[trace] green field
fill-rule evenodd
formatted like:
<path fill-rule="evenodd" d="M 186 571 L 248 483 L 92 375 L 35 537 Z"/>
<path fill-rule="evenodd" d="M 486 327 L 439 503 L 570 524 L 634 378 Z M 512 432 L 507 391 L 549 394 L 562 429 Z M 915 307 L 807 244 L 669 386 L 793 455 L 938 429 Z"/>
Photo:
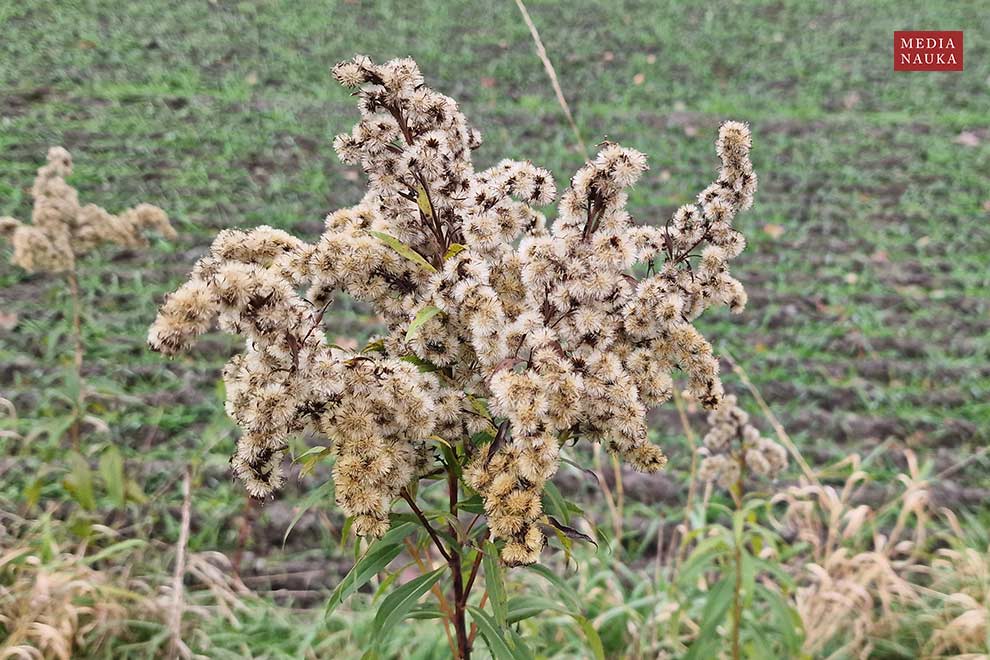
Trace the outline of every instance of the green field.
<path fill-rule="evenodd" d="M 357 120 L 353 99 L 329 77 L 330 66 L 357 53 L 416 58 L 430 85 L 455 98 L 486 139 L 474 161 L 484 167 L 504 158 L 528 159 L 555 172 L 560 189 L 589 154 L 580 153 L 515 3 L 426 2 L 25 2 L 0 6 L 0 215 L 30 217 L 30 183 L 50 144 L 72 150 L 80 198 L 116 211 L 143 201 L 164 207 L 179 232 L 178 241 L 155 241 L 151 255 L 105 249 L 81 265 L 89 413 L 103 422 L 86 424 L 82 454 L 94 464 L 113 445 L 149 501 L 116 509 L 101 496 L 89 512 L 77 506 L 62 480 L 67 469 L 65 428 L 70 352 L 66 288 L 53 276 L 26 274 L 0 256 L 0 393 L 17 411 L 0 420 L 0 554 L 24 521 L 49 521 L 67 548 L 102 524 L 121 530 L 122 538 L 151 538 L 136 570 L 152 584 L 152 566 L 169 576 L 184 466 L 194 464 L 191 552 L 237 555 L 244 582 L 260 595 L 233 625 L 218 616 L 201 627 L 217 656 L 297 657 L 318 641 L 346 657 L 354 636 L 344 618 L 322 625 L 318 609 L 351 561 L 351 549 L 339 544 L 343 518 L 330 501 L 320 502 L 304 515 L 283 547 L 283 536 L 305 494 L 326 479 L 326 471 L 291 483 L 274 502 L 251 508 L 227 469 L 235 431 L 223 414 L 220 368 L 239 345 L 226 335 L 209 335 L 190 355 L 168 361 L 146 349 L 145 334 L 165 293 L 177 287 L 220 228 L 270 224 L 314 240 L 327 212 L 360 200 L 364 174 L 339 163 L 330 141 Z M 990 459 L 980 453 L 990 438 L 990 6 L 981 2 L 673 2 L 531 2 L 527 3 L 588 146 L 608 138 L 647 153 L 652 168 L 632 193 L 630 208 L 638 223 L 660 223 L 713 179 L 715 130 L 727 118 L 751 123 L 760 188 L 754 209 L 737 220 L 750 245 L 733 267 L 750 294 L 744 315 L 708 314 L 698 326 L 716 347 L 737 359 L 812 465 L 819 467 L 853 454 L 870 455 L 872 481 L 860 496 L 877 503 L 896 490 L 905 447 L 914 451 L 932 480 L 931 497 L 979 529 L 990 523 Z M 652 578 L 655 553 L 642 543 L 662 522 L 680 518 L 691 457 L 673 404 L 655 413 L 652 433 L 672 459 L 664 475 L 627 481 L 628 526 L 638 559 L 628 567 L 631 580 Z M 893 73 L 892 31 L 904 29 L 964 29 L 965 72 Z M 344 299 L 328 315 L 329 336 L 368 338 L 379 328 L 361 306 Z M 585 501 L 592 521 L 606 526 L 604 509 L 574 475 L 563 481 Z M 543 655 L 570 653 L 550 630 Z M 618 632 L 604 638 L 617 658 L 624 644 Z M 442 635 L 421 656 L 444 657 Z M 744 392 L 726 364 L 726 386 Z M 112 641 L 100 651 L 116 657 Z"/>

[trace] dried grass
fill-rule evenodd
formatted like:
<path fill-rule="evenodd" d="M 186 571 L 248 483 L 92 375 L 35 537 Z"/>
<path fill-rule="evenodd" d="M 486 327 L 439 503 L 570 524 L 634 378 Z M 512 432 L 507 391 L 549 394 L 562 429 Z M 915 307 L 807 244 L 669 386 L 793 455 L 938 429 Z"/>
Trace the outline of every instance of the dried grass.
<path fill-rule="evenodd" d="M 68 660 L 78 648 L 98 648 L 104 639 L 119 632 L 128 610 L 143 601 L 142 596 L 115 585 L 111 575 L 89 567 L 78 555 L 66 553 L 45 561 L 28 546 L 13 548 L 0 558 L 0 624 L 6 631 L 7 637 L 0 645 L 0 658 L 54 658 Z"/>
<path fill-rule="evenodd" d="M 226 555 L 214 552 L 188 553 L 184 561 L 185 590 L 189 591 L 181 600 L 183 617 L 176 617 L 176 581 L 152 561 L 142 570 L 153 582 L 131 578 L 134 563 L 147 560 L 139 546 L 118 545 L 129 549 L 97 562 L 83 542 L 73 552 L 59 548 L 53 539 L 62 535 L 61 523 L 43 518 L 41 523 L 29 526 L 20 519 L 13 525 L 25 531 L 17 537 L 0 524 L 0 541 L 11 549 L 0 556 L 0 660 L 54 658 L 61 660 L 110 652 L 122 643 L 149 656 L 162 652 L 168 657 L 198 657 L 181 640 L 200 650 L 209 650 L 211 641 L 190 623 L 222 618 L 235 628 L 240 626 L 238 615 L 248 610 L 254 594 L 237 578 Z M 147 634 L 148 626 L 168 632 L 165 636 Z M 145 632 L 131 628 L 134 621 L 140 622 Z M 180 639 L 178 650 L 173 640 Z"/>
<path fill-rule="evenodd" d="M 914 452 L 904 451 L 908 470 L 897 477 L 905 490 L 881 507 L 854 504 L 856 490 L 869 478 L 855 455 L 844 461 L 852 470 L 840 490 L 828 485 L 803 484 L 789 488 L 773 499 L 785 506 L 781 528 L 809 547 L 807 563 L 792 567 L 798 586 L 795 603 L 805 627 L 805 651 L 815 657 L 872 657 L 879 641 L 913 636 L 924 657 L 946 657 L 947 652 L 982 658 L 987 650 L 987 610 L 990 576 L 987 553 L 958 543 L 959 547 L 939 549 L 931 556 L 931 530 L 941 518 L 949 521 L 950 538 L 963 539 L 965 533 L 949 510 L 934 511 L 930 504 L 928 482 L 923 479 Z M 882 515 L 897 510 L 892 527 Z"/>

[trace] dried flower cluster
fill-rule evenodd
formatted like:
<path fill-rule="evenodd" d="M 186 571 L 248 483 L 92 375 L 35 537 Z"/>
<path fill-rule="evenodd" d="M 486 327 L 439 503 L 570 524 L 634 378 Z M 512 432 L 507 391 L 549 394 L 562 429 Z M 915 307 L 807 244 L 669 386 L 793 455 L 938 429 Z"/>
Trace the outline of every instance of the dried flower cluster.
<path fill-rule="evenodd" d="M 675 370 L 686 375 L 688 388 L 709 408 L 723 399 L 716 358 L 691 322 L 714 303 L 739 311 L 746 302 L 742 286 L 728 274 L 727 262 L 744 248 L 744 239 L 731 225 L 735 214 L 751 205 L 757 181 L 749 160 L 750 136 L 745 124 L 723 123 L 716 145 L 722 168 L 717 180 L 662 227 L 634 225 L 626 209 L 626 192 L 648 168 L 644 154 L 609 143 L 571 179 L 551 226 L 536 208 L 552 202 L 556 192 L 552 174 L 527 162 L 506 161 L 476 172 L 470 154 L 481 142 L 453 100 L 428 88 L 412 59 L 378 64 L 359 56 L 334 67 L 333 76 L 357 95 L 362 117 L 352 131 L 333 141 L 343 162 L 361 165 L 371 183 L 360 204 L 328 215 L 324 236 L 310 245 L 272 228 L 222 232 L 186 284 L 168 298 L 149 334 L 150 346 L 170 355 L 185 349 L 218 318 L 221 329 L 246 337 L 246 352 L 232 359 L 225 372 L 229 413 L 244 431 L 233 464 L 254 496 L 267 496 L 281 484 L 280 464 L 288 435 L 309 427 L 332 439 L 338 504 L 355 519 L 357 533 L 379 535 L 385 531 L 392 499 L 439 460 L 423 441 L 433 436 L 456 448 L 467 484 L 483 496 L 492 535 L 505 541 L 502 559 L 510 565 L 535 562 L 546 540 L 540 530 L 542 486 L 556 472 L 560 444 L 582 438 L 599 441 L 643 471 L 659 471 L 667 459 L 647 438 L 646 411 L 670 398 Z M 387 324 L 388 334 L 357 354 L 329 345 L 319 324 L 336 290 L 370 304 Z M 633 276 L 635 263 L 646 264 L 644 277 Z"/>
<path fill-rule="evenodd" d="M 103 243 L 112 243 L 125 247 L 143 247 L 148 244 L 143 232 L 153 230 L 167 238 L 174 238 L 176 234 L 166 215 L 160 208 L 147 204 L 141 204 L 118 215 L 112 215 L 102 208 L 92 204 L 80 206 L 77 190 L 64 181 L 72 172 L 72 161 L 70 153 L 62 147 L 52 147 L 47 154 L 47 164 L 39 169 L 31 191 L 34 202 L 31 224 L 25 224 L 11 217 L 0 217 L 0 235 L 9 240 L 14 248 L 13 262 L 28 271 L 65 272 L 73 270 L 76 259 Z"/>
<path fill-rule="evenodd" d="M 772 440 L 762 436 L 757 428 L 749 423 L 749 414 L 739 407 L 735 395 L 726 395 L 719 407 L 708 414 L 709 431 L 704 435 L 702 452 L 706 455 L 699 468 L 699 477 L 704 481 L 714 481 L 727 490 L 732 487 L 742 478 L 743 468 L 756 475 L 774 479 L 787 465 L 787 455 L 785 448 Z"/>

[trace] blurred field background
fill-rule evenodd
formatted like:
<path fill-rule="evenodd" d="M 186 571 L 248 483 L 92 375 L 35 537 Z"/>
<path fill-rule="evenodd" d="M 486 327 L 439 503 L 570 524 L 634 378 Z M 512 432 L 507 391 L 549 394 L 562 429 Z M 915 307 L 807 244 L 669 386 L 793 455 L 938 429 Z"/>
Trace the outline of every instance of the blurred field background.
<path fill-rule="evenodd" d="M 116 211 L 145 200 L 166 209 L 181 237 L 155 243 L 151 256 L 108 249 L 82 263 L 89 421 L 78 456 L 70 456 L 65 419 L 71 389 L 66 290 L 55 277 L 27 275 L 0 258 L 0 396 L 10 403 L 0 422 L 0 610 L 9 616 L 20 549 L 48 564 L 52 595 L 68 575 L 94 584 L 75 608 L 96 621 L 79 656 L 134 657 L 158 653 L 167 628 L 142 608 L 167 607 L 186 465 L 193 465 L 190 552 L 188 642 L 211 657 L 360 657 L 361 608 L 322 621 L 321 604 L 353 559 L 353 547 L 341 544 L 342 517 L 330 501 L 306 502 L 327 471 L 296 480 L 273 502 L 251 507 L 227 470 L 234 434 L 223 413 L 220 368 L 238 345 L 217 333 L 200 342 L 193 355 L 168 362 L 145 348 L 145 333 L 164 294 L 180 282 L 220 228 L 269 224 L 315 239 L 327 211 L 355 203 L 363 192 L 363 174 L 338 163 L 329 141 L 356 121 L 354 102 L 327 75 L 333 63 L 360 52 L 379 60 L 408 55 L 417 60 L 431 86 L 455 98 L 486 139 L 474 161 L 485 167 L 504 157 L 528 159 L 555 172 L 561 189 L 583 160 L 514 2 L 44 2 L 28 0 L 0 7 L 0 215 L 30 216 L 30 183 L 50 144 L 71 149 L 81 198 Z M 714 131 L 725 118 L 751 122 L 761 185 L 753 211 L 739 218 L 750 245 L 733 267 L 751 297 L 743 316 L 707 315 L 698 326 L 716 347 L 735 357 L 811 465 L 820 468 L 855 454 L 867 459 L 869 479 L 856 489 L 856 502 L 878 507 L 899 492 L 907 448 L 916 454 L 932 506 L 952 509 L 968 542 L 985 558 L 990 508 L 990 461 L 984 453 L 990 427 L 990 8 L 985 2 L 549 2 L 529 0 L 528 5 L 588 147 L 607 137 L 648 154 L 652 170 L 632 193 L 630 208 L 639 223 L 661 223 L 712 179 Z M 657 536 L 681 521 L 692 455 L 673 404 L 658 411 L 651 429 L 672 460 L 657 478 L 623 473 L 625 544 L 622 561 L 588 549 L 583 570 L 614 571 L 610 579 L 574 574 L 583 601 L 626 604 L 599 624 L 610 657 L 657 657 L 631 630 L 644 620 L 630 585 L 655 580 Z M 966 37 L 964 73 L 893 73 L 892 32 L 896 29 L 963 29 Z M 361 307 L 342 298 L 328 315 L 329 334 L 364 342 L 377 328 Z M 592 522 L 610 525 L 601 497 L 581 475 L 563 469 L 557 485 L 583 499 Z M 877 657 L 910 657 L 932 625 L 909 620 Z M 443 657 L 442 636 L 418 642 L 423 626 L 411 625 L 396 637 L 411 657 Z M 539 631 L 544 656 L 573 657 L 582 653 L 552 621 Z M 107 482 L 114 473 L 109 448 L 118 449 L 129 485 L 121 498 Z M 141 595 L 100 605 L 106 584 Z M 755 413 L 753 400 L 725 364 L 726 382 Z M 304 505 L 308 507 L 283 544 L 286 531 Z"/>

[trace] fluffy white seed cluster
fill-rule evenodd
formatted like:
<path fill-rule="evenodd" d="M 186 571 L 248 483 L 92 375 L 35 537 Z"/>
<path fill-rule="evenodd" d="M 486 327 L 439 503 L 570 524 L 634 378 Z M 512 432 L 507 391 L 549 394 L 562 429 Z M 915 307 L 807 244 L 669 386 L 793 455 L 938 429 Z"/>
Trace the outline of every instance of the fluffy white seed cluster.
<path fill-rule="evenodd" d="M 102 208 L 92 204 L 80 206 L 77 191 L 64 180 L 72 171 L 72 161 L 70 153 L 62 147 L 52 147 L 47 154 L 47 164 L 38 170 L 31 192 L 34 201 L 31 224 L 27 224 L 10 217 L 0 217 L 0 235 L 9 240 L 13 248 L 12 262 L 30 272 L 65 272 L 73 270 L 76 259 L 103 243 L 112 243 L 123 247 L 136 248 L 147 246 L 146 231 L 154 231 L 167 238 L 174 238 L 176 234 L 165 213 L 160 208 L 147 204 L 141 204 L 118 215 L 112 215 Z"/>
<path fill-rule="evenodd" d="M 311 428 L 335 440 L 336 463 L 334 469 L 338 503 L 354 519 L 354 528 L 359 534 L 382 535 L 387 528 L 391 503 L 402 488 L 415 478 L 428 459 L 423 440 L 432 432 L 436 379 L 408 362 L 382 356 L 350 355 L 328 344 L 320 327 L 322 312 L 298 293 L 315 248 L 282 231 L 263 226 L 249 232 L 226 230 L 215 239 L 208 255 L 198 262 L 189 281 L 168 297 L 149 333 L 149 344 L 169 356 L 190 347 L 195 338 L 217 323 L 221 329 L 246 338 L 245 352 L 232 358 L 224 370 L 227 412 L 243 431 L 231 464 L 253 497 L 267 497 L 283 484 L 282 463 L 289 435 Z"/>
<path fill-rule="evenodd" d="M 528 162 L 508 161 L 476 172 L 470 156 L 481 140 L 452 99 L 426 87 L 416 64 L 406 58 L 379 65 L 361 56 L 335 66 L 332 75 L 358 97 L 362 117 L 351 132 L 333 140 L 342 161 L 360 166 L 369 177 L 369 190 L 359 205 L 328 215 L 324 235 L 313 245 L 268 228 L 222 234 L 186 284 L 168 299 L 148 337 L 152 347 L 170 354 L 184 349 L 219 316 L 221 328 L 247 337 L 247 351 L 228 366 L 228 408 L 245 433 L 234 464 L 255 495 L 266 495 L 280 484 L 278 463 L 287 436 L 311 424 L 334 441 L 338 501 L 347 513 L 360 517 L 359 533 L 383 534 L 391 500 L 438 459 L 422 443 L 431 433 L 460 450 L 466 483 L 483 497 L 492 535 L 505 541 L 502 558 L 508 565 L 536 562 L 543 546 L 541 497 L 545 483 L 556 473 L 560 444 L 581 439 L 599 441 L 643 471 L 659 471 L 667 459 L 647 438 L 646 411 L 670 398 L 675 371 L 685 374 L 689 388 L 710 408 L 722 399 L 717 360 L 691 322 L 709 306 L 723 303 L 739 311 L 746 295 L 725 265 L 745 244 L 731 223 L 735 214 L 751 205 L 756 182 L 748 156 L 751 141 L 745 124 L 724 123 L 716 147 L 723 166 L 718 180 L 663 227 L 635 226 L 626 209 L 626 192 L 648 168 L 644 154 L 609 143 L 573 177 L 551 226 L 537 209 L 553 201 L 556 191 L 551 173 Z M 320 327 L 321 311 L 339 290 L 372 305 L 390 331 L 359 355 L 328 347 Z M 644 278 L 632 275 L 635 263 L 647 264 Z"/>
<path fill-rule="evenodd" d="M 705 454 L 699 468 L 699 478 L 704 481 L 716 482 L 723 488 L 730 489 L 739 481 L 744 467 L 754 475 L 773 479 L 787 466 L 787 452 L 781 445 L 761 435 L 758 429 L 749 423 L 749 414 L 740 408 L 734 395 L 726 395 L 719 407 L 709 413 L 708 418 L 709 429 L 703 440 L 704 447 L 700 450 Z"/>

